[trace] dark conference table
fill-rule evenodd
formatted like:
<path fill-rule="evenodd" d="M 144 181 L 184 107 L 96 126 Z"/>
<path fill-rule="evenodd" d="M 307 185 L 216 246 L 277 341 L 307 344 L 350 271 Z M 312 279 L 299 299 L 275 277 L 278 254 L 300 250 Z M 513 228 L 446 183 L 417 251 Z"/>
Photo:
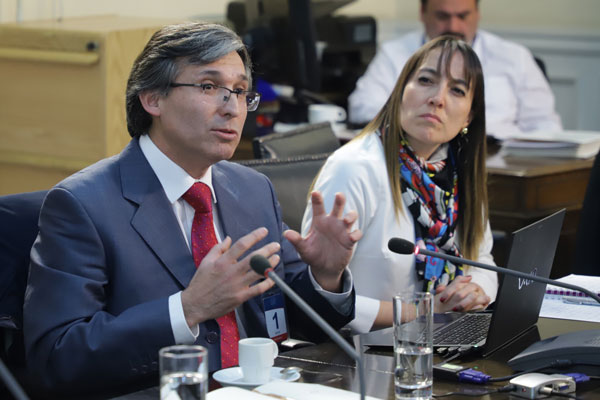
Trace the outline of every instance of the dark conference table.
<path fill-rule="evenodd" d="M 568 208 L 556 254 L 552 275 L 557 277 L 569 274 L 579 215 L 593 160 L 584 160 L 504 157 L 497 146 L 490 146 L 487 162 L 490 205 L 490 220 L 494 229 L 509 233 L 553 212 L 563 207 Z M 280 367 L 295 366 L 303 368 L 301 382 L 318 383 L 359 392 L 358 377 L 353 361 L 333 343 L 325 343 L 314 346 L 301 348 L 283 353 L 276 359 L 275 365 Z M 540 318 L 537 329 L 511 345 L 498 351 L 486 359 L 471 357 L 455 363 L 478 367 L 481 371 L 493 377 L 510 375 L 513 371 L 506 365 L 506 361 L 540 338 L 543 339 L 567 332 L 590 329 L 600 329 L 600 324 L 574 321 Z M 365 373 L 367 385 L 366 394 L 382 399 L 394 399 L 393 368 L 393 355 L 391 350 L 377 351 L 360 345 L 360 335 L 353 338 L 356 347 L 364 357 Z M 434 379 L 434 394 L 465 390 L 481 390 L 482 386 L 452 383 Z M 578 385 L 577 395 L 583 399 L 600 399 L 600 381 L 591 381 Z M 152 388 L 116 398 L 120 400 L 146 400 L 159 398 L 158 388 Z M 494 257 L 499 265 L 505 265 L 507 249 L 495 245 Z M 241 147 L 234 158 L 251 158 L 250 148 Z M 502 393 L 481 397 L 485 399 L 509 398 L 508 394 Z M 211 390 L 221 386 L 212 379 L 209 386 Z M 500 387 L 507 383 L 502 382 L 485 387 Z M 451 396 L 457 399 L 474 397 L 460 396 Z M 433 363 L 442 362 L 437 356 Z"/>
<path fill-rule="evenodd" d="M 274 364 L 281 367 L 294 366 L 302 368 L 300 382 L 315 383 L 359 392 L 359 380 L 354 361 L 333 343 L 329 342 L 313 346 L 305 347 L 281 353 Z M 493 377 L 505 376 L 514 373 L 505 362 L 539 338 L 543 339 L 568 332 L 591 329 L 600 329 L 600 324 L 596 323 L 540 318 L 536 328 L 517 341 L 495 353 L 490 358 L 468 357 L 461 361 L 457 360 L 451 362 L 476 368 Z M 394 399 L 393 364 L 393 352 L 389 349 L 374 350 L 361 345 L 361 335 L 349 339 L 354 341 L 355 348 L 363 355 L 363 363 L 365 367 L 366 394 L 381 399 Z M 485 387 L 500 388 L 508 382 L 489 384 L 484 386 L 439 380 L 434 378 L 433 390 L 436 395 L 448 392 L 466 392 L 483 391 Z M 600 399 L 600 380 L 593 380 L 578 385 L 576 395 L 582 399 Z M 158 388 L 153 388 L 119 397 L 118 400 L 146 400 L 159 398 Z M 498 393 L 478 398 L 489 399 L 515 398 L 506 393 Z M 210 387 L 211 391 L 221 386 L 211 378 Z M 471 399 L 474 397 L 460 396 L 451 396 L 452 399 Z M 433 363 L 442 362 L 440 358 L 436 356 Z"/>

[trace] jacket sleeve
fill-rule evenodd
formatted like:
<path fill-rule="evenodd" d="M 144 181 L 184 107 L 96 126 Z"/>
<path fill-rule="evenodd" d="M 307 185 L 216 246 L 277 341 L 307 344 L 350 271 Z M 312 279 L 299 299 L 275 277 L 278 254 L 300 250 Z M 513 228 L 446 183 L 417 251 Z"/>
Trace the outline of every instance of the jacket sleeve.
<path fill-rule="evenodd" d="M 351 295 L 352 306 L 346 314 L 341 313 L 327 301 L 325 297 L 318 293 L 309 276 L 308 266 L 303 262 L 292 244 L 283 237 L 283 233 L 288 227 L 281 219 L 281 212 L 272 185 L 268 182 L 271 190 L 281 246 L 281 262 L 275 270 L 297 294 L 301 297 L 335 329 L 339 329 L 345 325 L 354 318 L 354 309 L 355 295 L 353 289 Z M 288 314 L 288 320 L 290 324 L 290 335 L 295 338 L 318 342 L 324 341 L 329 337 L 294 303 L 286 297 L 286 307 Z"/>
<path fill-rule="evenodd" d="M 65 189 L 53 189 L 49 193 L 41 212 L 39 224 L 40 231 L 32 250 L 30 272 L 24 306 L 24 330 L 28 369 L 36 381 L 43 387 L 58 391 L 67 390 L 71 393 L 101 391 L 109 381 L 111 387 L 135 383 L 156 376 L 158 349 L 174 342 L 168 314 L 168 296 L 158 297 L 154 300 L 141 302 L 116 314 L 105 311 L 111 307 L 108 301 L 111 288 L 107 258 L 110 252 L 92 220 L 78 199 Z"/>

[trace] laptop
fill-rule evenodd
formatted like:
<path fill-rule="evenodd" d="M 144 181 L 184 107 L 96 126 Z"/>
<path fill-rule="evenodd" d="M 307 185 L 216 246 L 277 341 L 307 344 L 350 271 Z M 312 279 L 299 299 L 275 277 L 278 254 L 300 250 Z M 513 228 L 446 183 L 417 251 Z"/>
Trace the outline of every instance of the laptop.
<path fill-rule="evenodd" d="M 535 326 L 537 322 L 546 287 L 545 283 L 540 283 L 525 279 L 504 275 L 499 278 L 500 283 L 493 312 L 454 313 L 434 314 L 434 347 L 472 347 L 482 352 L 484 357 L 515 340 Z M 513 232 L 507 268 L 546 278 L 549 277 L 565 214 L 565 208 L 530 225 Z M 361 344 L 372 347 L 393 347 L 393 329 L 392 327 L 361 335 Z M 474 334 L 478 329 L 479 335 Z"/>

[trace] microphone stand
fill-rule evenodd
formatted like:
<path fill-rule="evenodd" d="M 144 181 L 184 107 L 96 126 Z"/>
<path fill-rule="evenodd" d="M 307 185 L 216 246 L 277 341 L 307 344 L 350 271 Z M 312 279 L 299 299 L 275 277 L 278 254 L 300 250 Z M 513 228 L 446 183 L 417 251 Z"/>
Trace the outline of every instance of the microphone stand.
<path fill-rule="evenodd" d="M 365 386 L 366 388 L 363 364 L 361 358 L 351 345 L 346 341 L 317 313 L 296 293 L 288 287 L 277 274 L 270 269 L 266 275 L 275 282 L 277 283 L 278 287 L 314 321 L 318 324 L 333 341 L 348 355 L 356 361 L 359 375 L 360 393 L 361 400 L 365 400 Z"/>
<path fill-rule="evenodd" d="M 600 303 L 600 297 L 591 291 L 579 286 L 529 274 L 505 268 L 499 267 L 461 258 L 443 253 L 434 252 L 426 249 L 415 247 L 415 255 L 422 254 L 436 258 L 445 259 L 453 262 L 456 264 L 466 264 L 480 268 L 518 277 L 552 285 L 574 290 L 582 292 Z"/>
<path fill-rule="evenodd" d="M 504 274 L 574 290 L 584 293 L 599 303 L 600 303 L 600 297 L 595 293 L 585 288 L 579 286 L 529 274 L 509 269 L 486 264 L 442 253 L 435 252 L 425 249 L 419 248 L 409 241 L 401 238 L 391 238 L 388 243 L 388 248 L 394 253 L 407 255 L 412 254 L 417 255 L 420 253 L 431 257 L 448 260 L 457 264 L 465 264 L 492 271 Z M 546 340 L 543 342 L 538 342 L 507 362 L 515 369 L 528 369 L 533 367 L 518 367 L 517 364 L 530 362 L 526 358 L 546 354 L 550 357 L 552 348 L 547 344 L 543 344 Z M 578 336 L 574 338 L 572 333 L 560 335 L 548 340 L 552 343 L 556 340 L 556 343 L 572 345 L 573 340 L 578 340 L 583 343 L 592 343 L 593 340 L 597 340 L 600 331 L 595 330 L 581 332 Z M 521 357 L 523 360 L 515 360 Z M 563 339 L 557 339 L 563 337 Z"/>
<path fill-rule="evenodd" d="M 25 392 L 11 373 L 1 358 L 0 361 L 0 375 L 1 381 L 3 381 L 10 392 L 11 392 L 15 399 L 20 400 L 29 400 L 29 399 Z"/>
<path fill-rule="evenodd" d="M 253 269 L 260 274 L 264 271 L 264 275 L 273 280 L 281 290 L 317 324 L 346 354 L 356 361 L 359 375 L 360 395 L 361 400 L 365 400 L 365 391 L 366 385 L 364 373 L 363 363 L 361 358 L 354 348 L 315 311 L 276 274 L 270 266 L 269 262 L 263 257 L 259 255 L 254 255 L 250 262 Z"/>

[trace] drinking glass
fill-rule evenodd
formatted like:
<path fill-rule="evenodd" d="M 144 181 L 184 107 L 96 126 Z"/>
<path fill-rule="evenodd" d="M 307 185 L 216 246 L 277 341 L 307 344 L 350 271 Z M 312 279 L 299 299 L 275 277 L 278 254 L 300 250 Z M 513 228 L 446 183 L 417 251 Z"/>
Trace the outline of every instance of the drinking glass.
<path fill-rule="evenodd" d="M 182 400 L 205 400 L 208 386 L 208 352 L 205 347 L 196 345 L 177 345 L 160 349 L 159 354 L 160 384 L 160 396 L 161 400 L 181 399 Z"/>
<path fill-rule="evenodd" d="M 394 343 L 395 365 L 394 377 L 395 383 L 395 399 L 432 399 L 433 369 L 433 297 L 431 293 L 421 292 L 407 292 L 395 296 L 393 300 L 394 316 Z"/>

